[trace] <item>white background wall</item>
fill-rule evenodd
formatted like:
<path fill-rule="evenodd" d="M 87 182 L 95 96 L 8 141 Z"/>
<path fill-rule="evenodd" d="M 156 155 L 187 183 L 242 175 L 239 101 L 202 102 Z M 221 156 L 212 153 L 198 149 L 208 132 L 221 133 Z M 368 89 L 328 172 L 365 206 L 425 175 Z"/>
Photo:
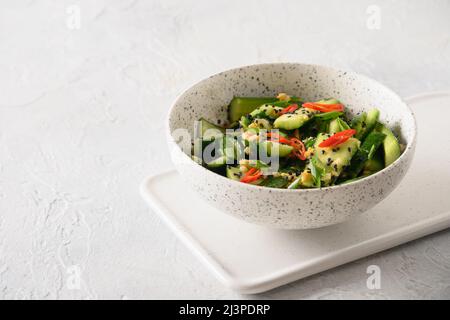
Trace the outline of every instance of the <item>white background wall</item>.
<path fill-rule="evenodd" d="M 5 0 L 0 2 L 0 298 L 237 298 L 241 297 L 222 287 L 145 205 L 138 193 L 138 185 L 145 176 L 171 167 L 162 130 L 167 108 L 176 95 L 199 79 L 229 68 L 247 64 L 282 61 L 325 64 L 361 72 L 383 82 L 404 96 L 431 90 L 450 89 L 450 1 L 188 1 L 86 1 Z M 264 294 L 259 298 L 419 298 L 450 297 L 450 231 L 441 233 Z M 386 280 L 382 290 L 371 291 L 366 288 L 366 267 L 370 264 L 380 265 Z M 82 280 L 79 289 L 71 276 L 78 273 Z M 379 10 L 380 24 L 375 19 Z"/>

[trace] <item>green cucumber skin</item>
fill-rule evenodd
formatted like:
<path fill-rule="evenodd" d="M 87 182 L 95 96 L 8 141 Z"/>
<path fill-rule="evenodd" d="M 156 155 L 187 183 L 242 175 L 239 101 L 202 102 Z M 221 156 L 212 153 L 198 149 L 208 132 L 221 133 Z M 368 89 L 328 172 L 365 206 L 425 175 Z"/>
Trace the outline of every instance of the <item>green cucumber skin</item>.
<path fill-rule="evenodd" d="M 202 117 L 199 121 L 200 127 L 200 137 L 205 141 L 210 141 L 214 140 L 216 136 L 220 136 L 224 134 L 225 132 L 225 128 L 219 126 L 214 124 L 211 122 L 203 118 Z M 209 135 L 206 134 L 209 133 Z M 217 131 L 212 131 L 215 130 Z"/>
<path fill-rule="evenodd" d="M 242 175 L 240 170 L 239 167 L 237 167 L 227 166 L 226 173 L 227 178 L 237 181 L 240 181 L 240 179 Z"/>
<path fill-rule="evenodd" d="M 379 132 L 383 133 L 387 136 L 386 137 L 383 143 L 384 157 L 385 167 L 386 167 L 393 163 L 396 159 L 400 157 L 401 153 L 401 150 L 400 145 L 397 139 L 391 130 L 382 124 L 378 122 L 375 129 Z"/>
<path fill-rule="evenodd" d="M 374 108 L 370 110 L 369 110 L 367 114 L 366 121 L 366 126 L 365 131 L 361 139 L 364 139 L 375 127 L 377 123 L 379 118 L 380 112 L 378 109 Z"/>
<path fill-rule="evenodd" d="M 228 110 L 228 114 L 230 123 L 232 123 L 238 120 L 243 116 L 247 115 L 253 111 L 258 107 L 264 104 L 274 102 L 279 99 L 272 97 L 234 97 L 230 103 Z"/>
<path fill-rule="evenodd" d="M 331 134 L 334 134 L 341 131 L 345 130 L 350 129 L 350 127 L 342 118 L 338 117 L 338 118 L 332 120 L 329 125 L 329 130 L 327 131 Z"/>
<path fill-rule="evenodd" d="M 225 156 L 221 156 L 212 161 L 207 163 L 207 166 L 210 168 L 218 168 L 224 166 L 226 163 L 226 158 Z"/>
<path fill-rule="evenodd" d="M 264 118 L 275 119 L 278 117 L 278 113 L 283 110 L 283 108 L 274 106 L 270 104 L 264 104 L 262 105 L 251 112 L 250 115 L 253 118 Z"/>
<path fill-rule="evenodd" d="M 216 168 L 224 166 L 235 160 L 237 156 L 236 151 L 236 142 L 233 136 L 224 135 L 222 139 L 218 141 L 219 145 L 218 147 L 220 151 L 216 159 L 205 164 L 211 168 Z M 215 141 L 210 143 L 217 143 Z"/>
<path fill-rule="evenodd" d="M 372 108 L 374 109 L 369 110 L 367 113 L 365 112 L 358 116 L 353 119 L 351 128 L 357 131 L 355 138 L 359 139 L 360 140 L 364 140 L 367 135 L 373 130 L 378 121 L 379 115 L 380 113 L 378 109 Z"/>
<path fill-rule="evenodd" d="M 278 152 L 278 156 L 281 157 L 285 157 L 289 155 L 292 151 L 294 147 L 276 142 L 270 141 L 265 141 L 260 143 L 259 142 L 259 147 L 264 149 L 265 150 L 267 155 L 272 156 L 276 156 L 277 154 L 276 149 Z"/>
<path fill-rule="evenodd" d="M 277 118 L 274 122 L 274 127 L 278 129 L 291 130 L 297 129 L 309 122 L 314 118 L 315 112 L 309 110 L 305 108 L 298 108 L 294 113 L 290 114 L 284 114 Z"/>
<path fill-rule="evenodd" d="M 370 175 L 383 169 L 384 169 L 384 161 L 382 152 L 381 147 L 375 154 L 372 159 L 367 160 L 365 164 L 364 165 L 363 171 L 363 175 Z"/>
<path fill-rule="evenodd" d="M 340 127 L 339 123 L 337 119 L 333 119 L 330 123 L 328 133 L 333 134 L 334 134 L 340 131 Z"/>
<path fill-rule="evenodd" d="M 369 155 L 373 147 L 375 152 L 381 145 L 386 137 L 386 135 L 382 133 L 373 131 L 367 137 L 363 142 L 357 152 L 352 159 L 347 173 L 350 178 L 355 178 L 363 169 L 366 162 L 369 158 Z"/>
<path fill-rule="evenodd" d="M 334 147 L 324 148 L 319 147 L 320 143 L 328 138 L 328 136 L 321 134 L 319 134 L 316 140 L 315 149 L 316 151 L 314 157 L 316 157 L 322 165 L 325 172 L 322 181 L 325 186 L 330 185 L 334 179 L 337 179 L 341 174 L 345 167 L 351 163 L 351 160 L 357 152 L 360 146 L 360 141 L 354 138 L 350 138 L 346 141 Z"/>
<path fill-rule="evenodd" d="M 366 125 L 365 123 L 366 123 L 367 114 L 368 113 L 364 112 L 359 115 L 353 118 L 352 122 L 351 123 L 351 127 L 356 130 L 355 138 L 358 139 L 358 137 L 360 137 L 362 130 Z"/>
<path fill-rule="evenodd" d="M 274 127 L 278 129 L 291 130 L 297 129 L 299 128 L 309 121 L 312 118 L 308 118 L 306 115 L 288 114 L 284 114 L 276 119 L 274 123 Z"/>

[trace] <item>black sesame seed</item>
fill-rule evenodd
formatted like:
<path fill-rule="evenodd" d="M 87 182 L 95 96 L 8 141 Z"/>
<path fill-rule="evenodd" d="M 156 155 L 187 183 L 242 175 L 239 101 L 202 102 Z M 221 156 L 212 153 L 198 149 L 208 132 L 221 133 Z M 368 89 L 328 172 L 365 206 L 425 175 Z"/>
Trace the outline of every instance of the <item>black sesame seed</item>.
<path fill-rule="evenodd" d="M 348 152 L 351 152 L 352 151 L 351 147 L 348 147 Z"/>

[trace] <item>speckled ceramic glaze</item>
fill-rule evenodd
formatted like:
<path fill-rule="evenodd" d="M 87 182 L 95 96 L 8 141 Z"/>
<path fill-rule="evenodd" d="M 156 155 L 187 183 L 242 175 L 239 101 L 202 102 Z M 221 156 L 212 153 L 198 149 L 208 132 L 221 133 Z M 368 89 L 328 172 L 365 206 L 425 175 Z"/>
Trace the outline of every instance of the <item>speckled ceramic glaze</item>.
<path fill-rule="evenodd" d="M 171 108 L 168 119 L 168 140 L 174 162 L 181 175 L 203 198 L 222 211 L 249 222 L 277 228 L 292 229 L 305 229 L 321 227 L 339 223 L 374 206 L 392 192 L 404 176 L 411 163 L 415 147 L 416 127 L 413 113 L 397 94 L 379 83 L 364 76 L 323 66 L 289 63 L 276 63 L 250 66 L 234 69 L 214 75 L 196 84 L 182 94 Z M 227 105 L 234 96 L 273 96 L 282 91 L 300 97 L 305 100 L 314 101 L 326 97 L 335 97 L 342 101 L 351 114 L 375 107 L 381 111 L 381 121 L 385 123 L 399 135 L 401 143 L 406 145 L 405 151 L 393 164 L 381 171 L 368 177 L 352 183 L 318 189 L 302 189 L 292 190 L 268 188 L 245 184 L 228 179 L 204 168 L 190 159 L 190 155 L 184 153 L 175 142 L 172 133 L 175 129 L 183 128 L 188 129 L 192 134 L 194 122 L 202 117 L 216 123 L 227 123 Z"/>

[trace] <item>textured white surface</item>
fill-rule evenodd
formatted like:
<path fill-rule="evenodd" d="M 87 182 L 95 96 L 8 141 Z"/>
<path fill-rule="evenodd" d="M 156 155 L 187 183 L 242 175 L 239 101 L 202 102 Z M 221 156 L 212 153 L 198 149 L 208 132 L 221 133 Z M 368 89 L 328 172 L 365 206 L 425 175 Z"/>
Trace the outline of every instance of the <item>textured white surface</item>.
<path fill-rule="evenodd" d="M 167 107 L 178 93 L 199 79 L 234 66 L 261 62 L 292 61 L 327 64 L 364 73 L 384 83 L 404 96 L 424 91 L 450 89 L 450 3 L 446 1 L 347 1 L 343 3 L 332 1 L 194 1 L 17 1 L 0 2 L 0 298 L 241 298 L 221 286 L 175 238 L 156 216 L 148 213 L 148 208 L 139 195 L 138 186 L 143 177 L 171 167 L 162 130 Z M 263 298 L 426 298 L 450 297 L 450 232 L 446 231 L 415 242 L 306 279 L 259 296 Z M 379 265 L 384 276 L 382 290 L 368 290 L 366 269 L 369 264 Z M 371 4 L 380 10 L 380 29 L 371 30 L 366 26 Z M 81 18 L 79 28 L 73 18 L 79 8 Z M 79 272 L 82 282 L 75 281 Z"/>

